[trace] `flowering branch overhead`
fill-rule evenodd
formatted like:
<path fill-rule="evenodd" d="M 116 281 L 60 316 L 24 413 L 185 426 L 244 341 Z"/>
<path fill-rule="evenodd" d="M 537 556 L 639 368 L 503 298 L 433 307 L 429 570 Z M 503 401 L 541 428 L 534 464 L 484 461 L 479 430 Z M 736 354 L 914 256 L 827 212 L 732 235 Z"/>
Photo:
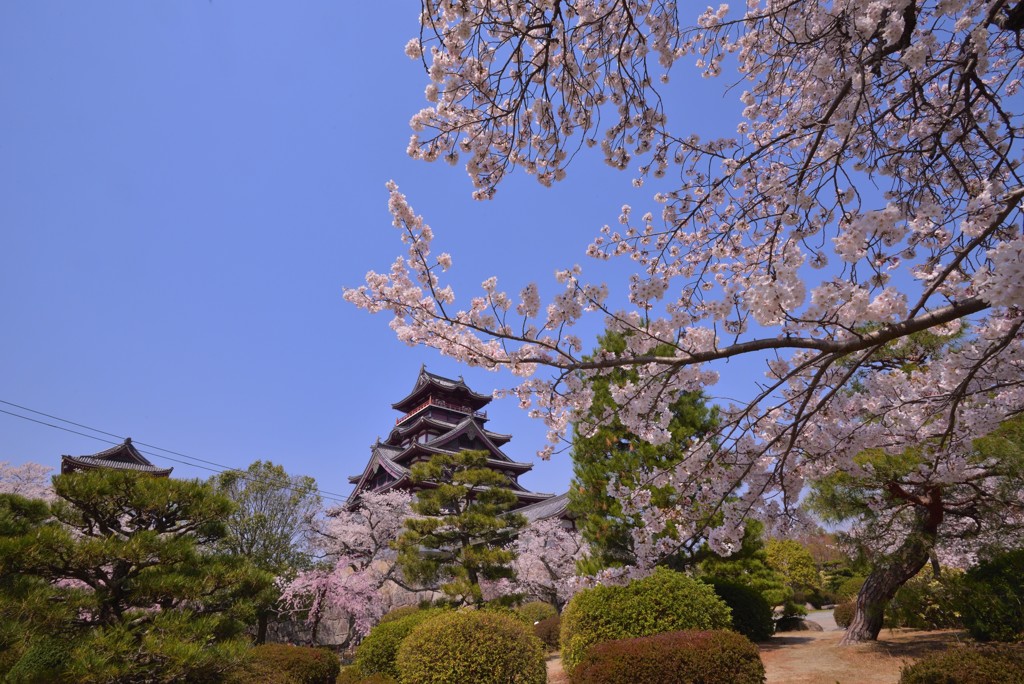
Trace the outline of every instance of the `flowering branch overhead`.
<path fill-rule="evenodd" d="M 410 153 L 425 160 L 464 158 L 478 198 L 490 197 L 505 174 L 517 166 L 547 186 L 563 177 L 584 146 L 599 146 L 608 165 L 639 169 L 634 185 L 651 178 L 662 190 L 638 221 L 629 205 L 590 242 L 586 252 L 596 260 L 629 260 L 636 270 L 621 286 L 629 306 L 613 307 L 611 284 L 587 282 L 579 266 L 555 274 L 561 290 L 545 304 L 533 282 L 516 297 L 498 289 L 495 277 L 461 310 L 443 275 L 453 264 L 449 254 L 432 255 L 433 232 L 391 182 L 390 211 L 409 251 L 386 274 L 368 273 L 366 285 L 346 291 L 346 299 L 371 312 L 391 311 L 399 340 L 429 346 L 470 365 L 511 369 L 523 382 L 509 391 L 547 424 L 553 445 L 586 416 L 592 398 L 585 379 L 627 365 L 637 378 L 614 389 L 622 425 L 653 444 L 668 440 L 669 405 L 684 392 L 701 390 L 718 381 L 717 361 L 748 354 L 766 361 L 766 377 L 746 402 L 724 408 L 719 432 L 696 444 L 675 472 L 657 474 L 689 497 L 675 508 L 675 527 L 726 550 L 739 541 L 744 515 L 789 510 L 807 479 L 857 468 L 852 456 L 869 447 L 897 453 L 910 445 L 933 444 L 936 465 L 921 478 L 950 477 L 973 440 L 1024 409 L 1024 235 L 1021 230 L 1020 113 L 1021 48 L 1017 34 L 1018 5 L 1002 0 L 747 1 L 745 10 L 709 9 L 684 26 L 675 3 L 656 0 L 594 0 L 519 2 L 423 0 L 421 36 L 406 51 L 425 62 L 430 106 L 414 116 Z M 744 86 L 735 134 L 707 140 L 669 128 L 667 85 L 684 59 L 693 59 L 706 79 L 732 71 Z M 882 363 L 888 348 L 923 332 L 949 336 L 962 337 L 930 354 L 927 364 L 905 373 Z M 574 326 L 592 317 L 629 340 L 625 353 L 585 356 Z M 700 521 L 723 520 L 713 531 Z"/>

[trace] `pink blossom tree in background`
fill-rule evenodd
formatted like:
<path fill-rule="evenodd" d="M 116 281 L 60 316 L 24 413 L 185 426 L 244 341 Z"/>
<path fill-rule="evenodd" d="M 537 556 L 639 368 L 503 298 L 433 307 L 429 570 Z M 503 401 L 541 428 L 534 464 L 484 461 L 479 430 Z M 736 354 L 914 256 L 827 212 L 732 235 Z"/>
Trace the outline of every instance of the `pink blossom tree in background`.
<path fill-rule="evenodd" d="M 15 466 L 4 460 L 0 464 L 0 494 L 15 494 L 31 499 L 53 500 L 54 496 L 50 476 L 53 468 L 30 462 Z"/>
<path fill-rule="evenodd" d="M 380 592 L 388 582 L 402 582 L 395 563 L 395 554 L 389 546 L 398 536 L 410 512 L 411 494 L 399 491 L 362 494 L 355 506 L 340 506 L 328 510 L 320 528 L 321 546 L 326 560 L 320 567 L 299 573 L 294 579 L 282 581 L 282 604 L 289 610 L 307 613 L 307 623 L 313 630 L 314 640 L 318 626 L 329 611 L 347 616 L 350 630 L 357 638 L 364 637 L 387 609 Z"/>
<path fill-rule="evenodd" d="M 1024 235 L 1021 230 L 1020 88 L 1024 4 L 1011 0 L 748 0 L 744 8 L 710 8 L 691 20 L 667 0 L 422 1 L 420 34 L 405 49 L 427 69 L 429 106 L 413 116 L 410 154 L 427 161 L 464 159 L 478 199 L 492 197 L 501 179 L 516 167 L 550 186 L 598 147 L 607 165 L 635 171 L 634 185 L 650 184 L 653 197 L 643 208 L 623 207 L 617 221 L 589 239 L 589 257 L 635 264 L 625 282 L 590 282 L 579 265 L 557 272 L 558 295 L 543 303 L 537 283 L 524 283 L 518 297 L 500 290 L 494 277 L 483 282 L 483 292 L 460 306 L 444 276 L 454 259 L 433 252 L 434 233 L 391 182 L 390 211 L 408 249 L 384 274 L 369 272 L 365 286 L 346 291 L 346 299 L 371 312 L 390 312 L 399 340 L 429 346 L 472 366 L 508 369 L 522 381 L 509 392 L 549 426 L 548 456 L 572 424 L 582 427 L 591 401 L 586 379 L 628 366 L 637 376 L 614 390 L 619 419 L 627 429 L 655 445 L 668 440 L 669 405 L 684 392 L 704 391 L 716 382 L 722 361 L 745 354 L 764 360 L 765 374 L 746 400 L 722 407 L 720 429 L 694 444 L 675 470 L 651 475 L 685 493 L 678 506 L 647 517 L 648 554 L 655 559 L 696 538 L 723 553 L 737 547 L 747 516 L 793 516 L 804 485 L 837 472 L 862 473 L 854 457 L 870 448 L 895 456 L 912 447 L 928 451 L 908 483 L 924 492 L 947 480 L 971 478 L 970 444 L 1024 409 Z M 673 70 L 694 64 L 704 78 L 721 78 L 743 105 L 734 128 L 717 139 L 686 133 L 686 108 L 670 112 Z M 909 373 L 885 361 L 886 348 L 922 331 L 964 335 Z M 573 326 L 597 318 L 595 327 L 626 335 L 627 350 L 586 358 Z M 853 635 L 854 641 L 878 635 L 872 626 Z M 670 519 L 675 535 L 657 536 Z"/>
<path fill-rule="evenodd" d="M 588 553 L 588 546 L 578 531 L 565 528 L 559 519 L 550 519 L 535 522 L 520 531 L 513 549 L 517 556 L 512 566 L 517 576 L 510 589 L 529 598 L 547 602 L 561 609 L 576 590 L 576 566 Z"/>

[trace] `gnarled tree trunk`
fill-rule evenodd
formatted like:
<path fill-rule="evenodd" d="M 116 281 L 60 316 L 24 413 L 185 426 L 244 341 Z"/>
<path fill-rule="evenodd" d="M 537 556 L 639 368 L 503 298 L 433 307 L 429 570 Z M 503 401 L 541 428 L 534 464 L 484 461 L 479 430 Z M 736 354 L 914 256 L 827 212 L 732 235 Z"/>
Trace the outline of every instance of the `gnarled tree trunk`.
<path fill-rule="evenodd" d="M 919 572 L 929 562 L 935 543 L 937 530 L 943 519 L 943 507 L 940 487 L 931 487 L 925 496 L 917 496 L 909 493 L 893 482 L 888 488 L 890 493 L 916 505 L 916 526 L 899 549 L 883 561 L 877 563 L 868 576 L 857 597 L 855 613 L 840 644 L 848 644 L 876 640 L 882 628 L 885 608 L 900 587 Z"/>

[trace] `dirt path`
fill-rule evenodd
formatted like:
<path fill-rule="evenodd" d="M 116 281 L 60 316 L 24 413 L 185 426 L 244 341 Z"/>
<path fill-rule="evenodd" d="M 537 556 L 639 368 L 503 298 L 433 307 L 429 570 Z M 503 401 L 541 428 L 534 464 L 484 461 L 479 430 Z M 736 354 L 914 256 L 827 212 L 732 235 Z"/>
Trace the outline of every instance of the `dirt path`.
<path fill-rule="evenodd" d="M 927 632 L 912 630 L 884 630 L 876 643 L 839 647 L 843 631 L 838 629 L 828 619 L 811 614 L 829 631 L 785 633 L 774 636 L 769 642 L 759 644 L 767 675 L 767 684 L 897 684 L 903 666 L 931 652 L 944 649 L 962 638 L 964 633 L 952 630 Z M 568 677 L 563 673 L 560 657 L 556 654 L 547 658 L 548 684 L 568 684 Z"/>
<path fill-rule="evenodd" d="M 563 670 L 560 656 L 556 653 L 548 656 L 546 660 L 547 670 L 547 680 L 548 684 L 568 684 L 569 680 Z"/>
<path fill-rule="evenodd" d="M 952 630 L 928 632 L 912 630 L 883 630 L 877 642 L 850 646 L 838 646 L 844 632 L 838 631 L 789 633 L 775 636 L 768 642 L 759 645 L 767 674 L 767 684 L 897 684 L 902 667 L 933 651 L 942 650 L 961 639 L 964 633 Z"/>

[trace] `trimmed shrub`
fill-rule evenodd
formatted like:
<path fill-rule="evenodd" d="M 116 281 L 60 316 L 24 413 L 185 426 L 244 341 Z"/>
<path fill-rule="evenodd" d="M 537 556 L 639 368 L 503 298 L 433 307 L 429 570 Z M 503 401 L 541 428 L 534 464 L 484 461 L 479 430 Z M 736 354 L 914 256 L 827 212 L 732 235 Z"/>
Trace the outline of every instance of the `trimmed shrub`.
<path fill-rule="evenodd" d="M 397 680 L 385 674 L 379 673 L 373 674 L 365 677 L 355 665 L 342 670 L 342 671 L 334 684 L 399 684 Z"/>
<path fill-rule="evenodd" d="M 560 643 L 560 625 L 561 621 L 560 616 L 556 615 L 539 622 L 533 625 L 533 632 L 541 641 L 548 650 L 558 650 Z"/>
<path fill-rule="evenodd" d="M 395 608 L 393 609 L 380 618 L 378 624 L 391 622 L 422 610 L 418 605 L 408 605 Z"/>
<path fill-rule="evenodd" d="M 838 587 L 835 592 L 836 597 L 842 602 L 849 601 L 856 598 L 866 579 L 865 577 L 855 576 L 842 582 Z"/>
<path fill-rule="evenodd" d="M 558 616 L 558 610 L 552 605 L 548 603 L 540 601 L 534 601 L 525 604 L 516 609 L 516 612 L 531 626 L 541 621 Z"/>
<path fill-rule="evenodd" d="M 609 641 L 599 644 L 590 649 L 571 677 L 572 684 L 690 684 L 697 682 L 704 684 L 763 684 L 765 672 L 757 647 L 745 637 L 733 631 L 717 630 L 713 631 L 682 631 L 663 633 L 647 637 Z"/>
<path fill-rule="evenodd" d="M 1024 640 L 1024 549 L 1001 554 L 969 570 L 964 577 L 960 605 L 963 624 L 974 639 L 981 641 L 1018 642 Z"/>
<path fill-rule="evenodd" d="M 746 585 L 720 580 L 712 580 L 710 583 L 716 594 L 730 607 L 732 614 L 732 628 L 752 641 L 763 641 L 769 639 L 774 632 L 773 609 L 760 592 Z"/>
<path fill-rule="evenodd" d="M 833 611 L 834 620 L 838 626 L 845 629 L 849 626 L 853 619 L 856 608 L 856 601 L 848 601 L 843 603 L 836 605 Z"/>
<path fill-rule="evenodd" d="M 334 684 L 340 672 L 340 662 L 335 654 L 325 649 L 296 646 L 284 644 L 265 644 L 250 648 L 248 661 L 242 673 L 238 673 L 234 681 L 251 682 L 257 681 L 266 684 Z"/>
<path fill-rule="evenodd" d="M 885 626 L 890 627 L 902 627 L 928 630 L 954 628 L 961 628 L 962 622 L 956 604 L 959 586 L 963 573 L 956 570 L 943 570 L 939 578 L 935 578 L 931 570 L 927 569 L 902 585 L 887 606 L 885 612 Z"/>
<path fill-rule="evenodd" d="M 730 609 L 715 593 L 711 586 L 682 574 L 658 567 L 653 574 L 623 587 L 599 586 L 577 593 L 566 607 L 562 615 L 561 640 L 563 667 L 570 673 L 582 660 L 587 650 L 596 643 L 611 640 L 649 636 L 654 634 L 689 629 L 729 629 L 732 625 Z"/>
<path fill-rule="evenodd" d="M 828 601 L 826 594 L 819 588 L 816 587 L 808 590 L 795 592 L 794 598 L 798 603 L 801 602 L 811 605 L 816 610 L 820 610 Z"/>
<path fill-rule="evenodd" d="M 414 629 L 427 620 L 446 611 L 440 607 L 408 612 L 386 622 L 382 621 L 374 627 L 357 648 L 354 663 L 364 677 L 380 673 L 398 679 L 398 671 L 396 664 L 397 653 L 402 642 Z"/>
<path fill-rule="evenodd" d="M 472 682 L 476 684 L 546 684 L 546 670 L 543 646 L 526 625 L 517 619 L 487 611 L 462 610 L 438 615 L 420 624 L 400 645 L 397 660 L 399 679 L 404 684 L 448 684 L 456 682 Z"/>
<path fill-rule="evenodd" d="M 953 648 L 944 652 L 927 656 L 916 663 L 903 668 L 899 684 L 1024 684 L 1024 648 L 1019 646 L 999 645 Z"/>

